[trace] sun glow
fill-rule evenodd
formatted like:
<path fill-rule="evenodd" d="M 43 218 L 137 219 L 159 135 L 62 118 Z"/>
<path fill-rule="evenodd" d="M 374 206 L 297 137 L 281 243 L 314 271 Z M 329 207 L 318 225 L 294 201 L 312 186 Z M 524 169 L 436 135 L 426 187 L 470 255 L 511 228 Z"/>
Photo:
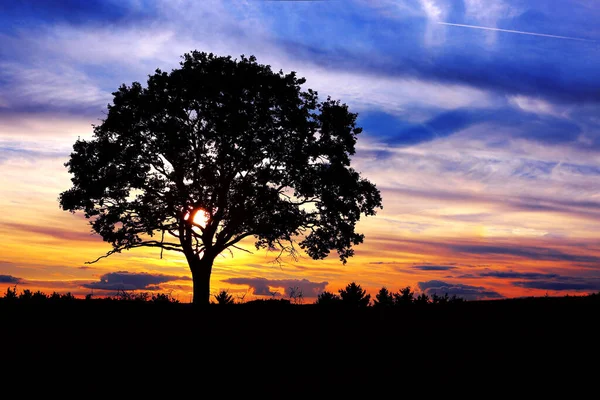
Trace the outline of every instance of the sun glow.
<path fill-rule="evenodd" d="M 196 213 L 193 219 L 194 224 L 201 226 L 201 227 L 205 227 L 208 222 L 209 217 L 207 213 L 203 210 L 199 209 Z M 187 220 L 189 217 L 190 213 L 189 213 L 183 218 Z"/>

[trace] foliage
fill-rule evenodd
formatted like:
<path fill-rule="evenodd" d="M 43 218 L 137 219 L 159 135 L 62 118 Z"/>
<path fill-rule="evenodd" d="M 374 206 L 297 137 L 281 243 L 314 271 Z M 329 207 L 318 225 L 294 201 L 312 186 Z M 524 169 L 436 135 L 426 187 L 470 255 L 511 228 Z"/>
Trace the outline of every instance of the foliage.
<path fill-rule="evenodd" d="M 180 301 L 172 296 L 170 293 L 153 293 L 150 300 L 152 303 L 159 304 L 165 304 L 180 303 Z"/>
<path fill-rule="evenodd" d="M 229 292 L 225 290 L 221 290 L 217 295 L 214 295 L 215 299 L 217 303 L 223 305 L 234 304 L 235 302 L 232 295 L 228 293 Z"/>
<path fill-rule="evenodd" d="M 8 300 L 14 300 L 18 298 L 18 295 L 16 290 L 16 286 L 15 285 L 12 289 L 9 287 L 8 286 L 4 297 L 4 298 Z"/>
<path fill-rule="evenodd" d="M 315 304 L 322 306 L 327 306 L 341 303 L 341 299 L 338 295 L 328 291 L 324 291 L 318 295 Z"/>
<path fill-rule="evenodd" d="M 412 304 L 414 300 L 414 292 L 412 291 L 410 286 L 406 286 L 397 292 L 393 294 L 395 305 L 399 306 L 403 306 Z"/>
<path fill-rule="evenodd" d="M 339 293 L 343 304 L 350 307 L 365 307 L 369 306 L 371 296 L 358 284 L 352 282 L 346 286 L 345 289 L 340 289 Z"/>
<path fill-rule="evenodd" d="M 394 306 L 394 299 L 393 295 L 386 287 L 382 287 L 379 292 L 375 295 L 375 300 L 374 298 L 373 305 L 375 307 L 390 307 Z"/>
<path fill-rule="evenodd" d="M 430 304 L 431 300 L 429 296 L 425 293 L 421 293 L 413 300 L 414 304 L 421 305 L 425 305 Z"/>
<path fill-rule="evenodd" d="M 264 248 L 296 257 L 300 246 L 312 259 L 323 259 L 335 250 L 343 264 L 354 254 L 353 246 L 363 242 L 364 235 L 356 232 L 355 227 L 361 216 L 374 215 L 382 205 L 380 191 L 350 166 L 350 158 L 355 152 L 355 143 L 362 129 L 356 126 L 357 114 L 350 112 L 345 104 L 333 99 L 319 100 L 317 91 L 301 89 L 305 81 L 294 73 L 274 72 L 269 65 L 259 64 L 254 56 L 237 59 L 194 51 L 184 55 L 179 68 L 168 73 L 158 70 L 148 78 L 146 88 L 137 82 L 119 87 L 103 121 L 95 127 L 92 140 L 77 139 L 67 164 L 73 186 L 59 195 L 60 207 L 71 212 L 82 211 L 96 233 L 112 245 L 112 249 L 96 260 L 122 251 L 145 246 L 184 253 L 190 266 L 194 287 L 194 302 L 208 304 L 210 275 L 214 258 L 225 250 L 237 249 L 243 239 L 253 236 L 256 249 Z M 195 216 L 205 214 L 206 222 L 199 223 Z"/>

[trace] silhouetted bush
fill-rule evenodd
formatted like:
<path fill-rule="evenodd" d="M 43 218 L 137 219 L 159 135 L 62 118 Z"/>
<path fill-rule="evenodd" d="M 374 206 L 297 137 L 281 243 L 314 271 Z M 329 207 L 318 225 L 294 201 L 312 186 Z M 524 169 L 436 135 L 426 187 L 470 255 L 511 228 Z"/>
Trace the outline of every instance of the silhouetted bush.
<path fill-rule="evenodd" d="M 230 295 L 227 290 L 222 290 L 216 295 L 212 295 L 215 297 L 216 303 L 217 304 L 221 305 L 225 305 L 234 304 L 235 302 L 232 295 Z"/>
<path fill-rule="evenodd" d="M 11 289 L 9 286 L 7 289 L 4 298 L 7 300 L 14 300 L 18 299 L 17 291 L 16 290 L 16 286 L 15 286 Z"/>
<path fill-rule="evenodd" d="M 152 294 L 150 302 L 157 304 L 170 304 L 175 303 L 177 304 L 181 302 L 170 294 L 164 293 L 159 293 L 157 294 Z"/>

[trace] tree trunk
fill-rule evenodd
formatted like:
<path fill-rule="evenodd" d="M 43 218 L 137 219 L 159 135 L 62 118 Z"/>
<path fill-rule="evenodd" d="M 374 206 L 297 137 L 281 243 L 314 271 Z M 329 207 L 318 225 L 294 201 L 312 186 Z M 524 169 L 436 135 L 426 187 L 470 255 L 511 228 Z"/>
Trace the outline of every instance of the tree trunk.
<path fill-rule="evenodd" d="M 202 259 L 197 259 L 190 262 L 190 268 L 192 273 L 193 291 L 193 296 L 192 303 L 198 305 L 206 305 L 210 304 L 210 279 L 214 258 L 204 256 Z"/>

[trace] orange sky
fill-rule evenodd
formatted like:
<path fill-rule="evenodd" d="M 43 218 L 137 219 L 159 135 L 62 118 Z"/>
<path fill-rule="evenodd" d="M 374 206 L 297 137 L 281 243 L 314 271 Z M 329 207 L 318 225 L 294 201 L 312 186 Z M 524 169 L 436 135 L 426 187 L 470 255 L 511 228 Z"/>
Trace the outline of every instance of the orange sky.
<path fill-rule="evenodd" d="M 447 184 L 436 184 L 440 191 L 414 190 L 391 189 L 389 180 L 414 181 L 419 177 L 390 173 L 384 165 L 364 169 L 363 173 L 382 190 L 384 208 L 374 217 L 362 218 L 358 230 L 366 235 L 365 242 L 356 247 L 356 254 L 344 267 L 334 254 L 322 261 L 312 261 L 305 255 L 297 261 L 287 259 L 280 265 L 273 263 L 276 254 L 259 251 L 252 254 L 234 250 L 233 256 L 227 252 L 215 262 L 211 284 L 213 294 L 223 289 L 246 300 L 277 292 L 277 296 L 289 297 L 291 286 L 301 288 L 306 302 L 312 302 L 321 290 L 336 292 L 352 281 L 359 283 L 373 296 L 383 285 L 394 292 L 408 285 L 418 291 L 433 287 L 475 298 L 578 294 L 591 290 L 565 290 L 560 284 L 586 283 L 597 279 L 594 271 L 600 257 L 600 247 L 595 240 L 595 226 L 581 209 L 576 208 L 554 211 L 524 210 L 505 198 L 461 186 L 453 192 L 443 190 Z M 1 164 L 0 184 L 2 188 L 0 226 L 1 275 L 18 279 L 17 288 L 53 292 L 71 292 L 77 296 L 114 294 L 115 292 L 89 288 L 107 274 L 119 272 L 135 276 L 158 276 L 159 284 L 139 287 L 143 291 L 169 292 L 181 301 L 189 301 L 191 294 L 190 272 L 183 257 L 176 253 L 165 252 L 162 260 L 157 249 L 136 249 L 109 257 L 93 264 L 84 264 L 109 251 L 111 247 L 92 232 L 83 216 L 59 210 L 57 195 L 70 186 L 70 178 L 63 164 L 67 158 L 52 154 L 41 157 L 35 156 L 8 160 Z M 83 123 L 63 121 L 67 134 L 62 134 L 53 142 L 57 149 L 68 147 L 77 134 L 89 136 L 92 130 Z M 560 290 L 527 287 L 538 280 L 555 283 Z M 356 157 L 356 167 L 368 165 L 368 145 Z M 2 283 L 2 290 L 15 285 L 15 280 Z M 244 246 L 253 252 L 252 240 L 248 240 Z M 418 152 L 417 147 L 408 151 Z"/>

